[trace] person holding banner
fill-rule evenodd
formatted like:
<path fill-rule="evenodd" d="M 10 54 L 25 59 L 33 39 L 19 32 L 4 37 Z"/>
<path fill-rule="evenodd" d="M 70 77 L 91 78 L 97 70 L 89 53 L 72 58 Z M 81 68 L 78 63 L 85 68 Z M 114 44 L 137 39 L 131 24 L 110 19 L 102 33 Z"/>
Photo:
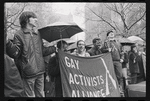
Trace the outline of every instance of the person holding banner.
<path fill-rule="evenodd" d="M 107 50 L 103 50 L 102 43 L 101 39 L 99 38 L 94 38 L 92 42 L 93 42 L 94 47 L 92 47 L 89 51 L 88 49 L 88 53 L 90 54 L 90 56 L 98 55 L 103 53 L 110 52 Z"/>
<path fill-rule="evenodd" d="M 60 75 L 60 71 L 59 62 L 58 53 L 54 53 L 56 54 L 52 57 L 50 59 L 48 67 L 48 73 L 52 78 L 52 79 L 56 80 L 54 81 L 55 83 L 55 97 L 63 97 L 62 90 L 61 79 Z M 57 42 L 57 46 L 58 50 L 60 50 L 66 52 L 67 52 L 67 49 L 68 45 L 66 41 L 62 40 L 61 40 Z"/>
<path fill-rule="evenodd" d="M 85 42 L 83 40 L 79 40 L 78 42 L 77 40 L 77 50 L 76 50 L 71 54 L 78 56 L 85 57 L 89 57 L 91 55 L 87 52 L 86 51 L 85 46 Z"/>
<path fill-rule="evenodd" d="M 107 34 L 107 39 L 104 43 L 104 48 L 105 46 L 104 50 L 109 50 L 107 51 L 111 52 L 111 54 L 113 62 L 114 68 L 116 75 L 120 88 L 120 93 L 123 94 L 123 78 L 122 69 L 122 65 L 123 59 L 122 61 L 120 54 L 121 56 L 120 52 L 121 53 L 120 49 L 120 45 L 114 38 L 114 32 L 113 31 L 109 31 Z"/>

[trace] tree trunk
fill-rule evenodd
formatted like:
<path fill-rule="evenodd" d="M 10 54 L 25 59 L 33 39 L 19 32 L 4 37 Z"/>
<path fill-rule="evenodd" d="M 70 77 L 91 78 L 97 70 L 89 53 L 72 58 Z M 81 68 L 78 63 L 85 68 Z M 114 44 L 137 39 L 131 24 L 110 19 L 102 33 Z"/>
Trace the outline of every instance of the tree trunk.
<path fill-rule="evenodd" d="M 128 31 L 124 26 L 123 35 L 125 38 L 128 37 Z"/>

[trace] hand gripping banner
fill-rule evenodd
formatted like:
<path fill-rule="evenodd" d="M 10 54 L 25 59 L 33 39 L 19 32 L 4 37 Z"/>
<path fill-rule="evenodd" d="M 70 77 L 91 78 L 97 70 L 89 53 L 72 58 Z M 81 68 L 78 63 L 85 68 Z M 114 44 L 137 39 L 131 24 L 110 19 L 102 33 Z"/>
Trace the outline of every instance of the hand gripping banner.
<path fill-rule="evenodd" d="M 76 56 L 60 51 L 57 53 L 59 54 L 59 58 L 61 78 L 62 83 L 63 97 L 120 97 L 119 88 L 118 89 L 118 84 L 115 73 L 114 72 L 114 68 L 113 66 L 111 54 L 109 53 L 104 54 L 96 56 L 86 57 L 80 57 Z"/>

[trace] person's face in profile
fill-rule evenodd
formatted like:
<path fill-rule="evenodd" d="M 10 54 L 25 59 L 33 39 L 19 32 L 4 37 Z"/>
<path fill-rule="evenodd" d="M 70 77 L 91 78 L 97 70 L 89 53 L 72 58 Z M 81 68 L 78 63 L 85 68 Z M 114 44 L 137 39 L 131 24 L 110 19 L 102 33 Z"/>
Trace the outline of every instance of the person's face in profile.
<path fill-rule="evenodd" d="M 34 27 L 36 27 L 38 25 L 37 20 L 37 18 L 35 18 L 31 17 L 30 19 L 29 17 L 29 24 L 33 26 Z"/>

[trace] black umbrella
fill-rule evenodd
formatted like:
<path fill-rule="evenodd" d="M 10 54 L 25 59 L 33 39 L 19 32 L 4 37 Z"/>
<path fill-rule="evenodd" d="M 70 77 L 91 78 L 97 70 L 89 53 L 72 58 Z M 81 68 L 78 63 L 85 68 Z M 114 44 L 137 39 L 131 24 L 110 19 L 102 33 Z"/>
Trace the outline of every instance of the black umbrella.
<path fill-rule="evenodd" d="M 39 31 L 41 35 L 41 37 L 49 42 L 55 41 L 56 40 L 65 38 L 69 38 L 74 35 L 78 33 L 83 31 L 76 23 L 72 22 L 68 23 L 70 22 L 57 22 L 53 23 L 49 25 L 46 27 L 39 29 Z"/>
<path fill-rule="evenodd" d="M 131 45 L 135 44 L 135 43 L 126 38 L 119 38 L 119 42 L 123 45 Z"/>
<path fill-rule="evenodd" d="M 64 38 L 66 39 L 61 39 L 53 41 L 54 42 L 49 42 L 44 39 L 43 40 L 45 46 L 47 47 L 52 45 L 56 45 L 58 41 L 64 40 L 65 41 L 66 41 L 69 46 L 74 43 L 75 43 L 75 40 L 70 39 L 68 38 Z"/>

